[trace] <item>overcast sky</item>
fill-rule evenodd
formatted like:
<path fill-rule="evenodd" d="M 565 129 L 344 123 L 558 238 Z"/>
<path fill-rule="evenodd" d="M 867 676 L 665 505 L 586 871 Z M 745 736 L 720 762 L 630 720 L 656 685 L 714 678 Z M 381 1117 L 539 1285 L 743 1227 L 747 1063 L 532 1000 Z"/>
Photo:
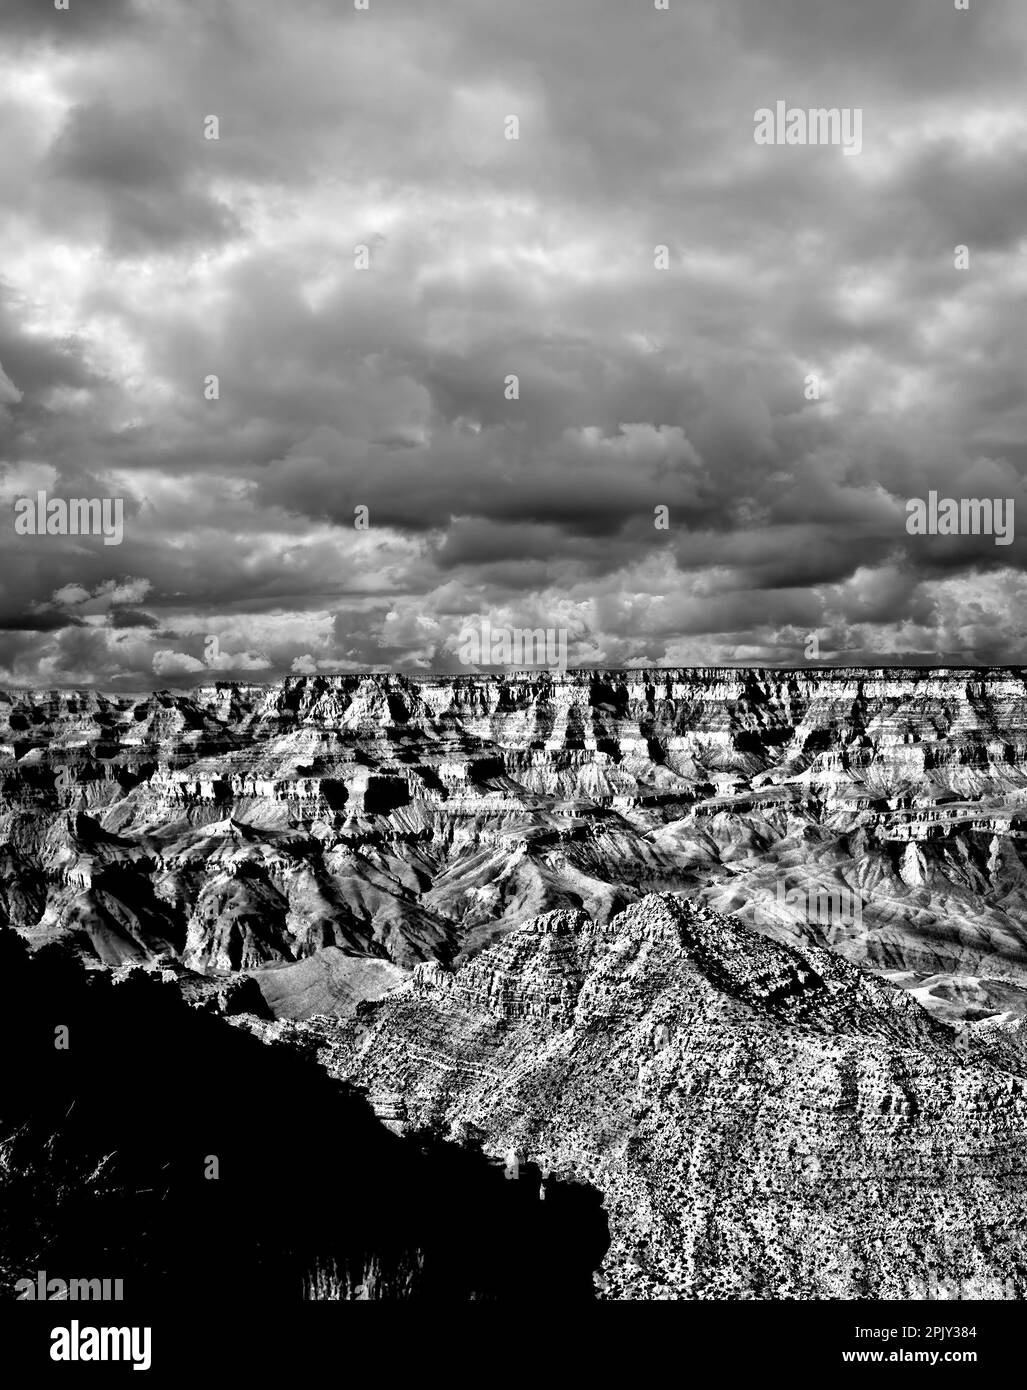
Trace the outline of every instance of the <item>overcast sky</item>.
<path fill-rule="evenodd" d="M 0 15 L 0 509 L 0 684 L 136 689 L 349 669 L 458 670 L 458 634 L 469 621 L 570 630 L 570 664 L 802 664 L 810 633 L 828 663 L 1027 662 L 1025 554 L 1027 433 L 1027 25 L 1020 0 L 824 0 L 638 0 L 374 0 L 361 12 L 347 0 L 69 0 L 5 0 Z M 1015 499 L 1017 537 L 907 535 L 906 501 L 938 494 Z M 757 145 L 753 114 L 776 104 L 862 109 L 862 148 Z M 124 498 L 124 539 L 14 533 L 15 502 L 46 497 Z M 206 375 L 219 376 L 220 399 L 204 399 Z M 207 116 L 218 116 L 220 139 L 203 138 Z M 356 246 L 369 247 L 370 270 L 355 268 Z"/>

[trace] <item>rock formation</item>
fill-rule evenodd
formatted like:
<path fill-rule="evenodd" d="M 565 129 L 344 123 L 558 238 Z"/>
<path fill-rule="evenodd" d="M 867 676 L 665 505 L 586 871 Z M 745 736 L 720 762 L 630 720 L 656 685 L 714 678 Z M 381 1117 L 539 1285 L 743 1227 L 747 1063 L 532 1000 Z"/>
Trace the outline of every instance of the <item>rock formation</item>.
<path fill-rule="evenodd" d="M 458 1231 L 390 1204 L 380 1240 L 371 1212 L 323 1237 L 318 1213 L 275 1229 L 282 1257 L 276 1287 L 322 1297 L 506 1297 L 550 1259 L 580 1297 L 705 1298 L 1024 1297 L 1027 1085 L 1027 684 L 1020 670 L 750 671 L 710 669 L 415 678 L 390 675 L 297 677 L 275 687 L 219 685 L 185 694 L 11 693 L 0 698 L 0 939 L 17 1008 L 4 1022 L 13 1049 L 32 1026 L 51 1030 L 57 1000 L 90 1046 L 69 1075 L 37 1057 L 0 1104 L 0 1190 L 15 1218 L 0 1238 L 7 1274 L 30 1263 L 36 1240 L 87 1258 L 91 1247 L 67 1227 L 68 1195 L 102 1174 L 127 1267 L 188 1279 L 178 1220 L 196 1199 L 197 1163 L 219 1144 L 243 1167 L 269 1115 L 327 1112 L 361 1137 L 349 1170 L 357 1184 L 368 1162 L 388 1164 L 398 1194 L 428 1181 L 460 1213 Z M 177 1110 L 196 1086 L 206 1099 L 182 1136 L 149 1104 L 145 1143 L 105 1103 L 95 1077 L 140 1035 L 155 1056 L 170 1045 Z M 266 1163 L 226 1200 L 241 1253 L 223 1251 L 225 1277 L 244 1278 L 250 1237 L 236 1217 L 276 1180 Z M 295 1182 L 334 1163 L 315 1140 L 281 1159 Z M 232 1078 L 232 1123 L 207 1088 L 210 1070 Z M 166 1177 L 160 1155 L 170 1142 L 180 1178 Z M 62 1137 L 62 1114 L 90 1118 Z"/>
<path fill-rule="evenodd" d="M 1022 851 L 1027 780 L 1027 686 L 1020 671 L 1010 670 L 733 670 L 587 671 L 507 677 L 303 676 L 274 687 L 218 685 L 181 695 L 106 696 L 93 692 L 20 692 L 0 698 L 0 850 L 5 868 L 1 909 L 30 943 L 68 936 L 93 962 L 112 965 L 171 953 L 194 971 L 255 973 L 276 1013 L 297 1017 L 326 1007 L 341 1013 L 393 986 L 419 961 L 459 962 L 542 911 L 582 908 L 601 923 L 650 891 L 672 891 L 704 902 L 778 939 L 819 942 L 895 980 L 943 1018 L 1027 1015 L 1027 872 Z M 839 914 L 815 907 L 822 900 L 850 909 Z"/>
<path fill-rule="evenodd" d="M 321 1018 L 287 1026 L 291 1035 L 313 1043 L 330 1073 L 375 1093 L 388 1086 L 411 1123 L 474 1127 L 491 1153 L 521 1153 L 541 1169 L 586 1182 L 603 1193 L 613 1242 L 597 1283 L 607 1297 L 853 1299 L 956 1297 L 1023 1298 L 1027 1292 L 1027 1075 L 1026 1056 L 957 1047 L 955 1030 L 929 1016 L 910 995 L 817 946 L 784 946 L 672 895 L 652 895 L 603 925 L 578 912 L 551 912 L 523 926 L 455 972 L 432 963 L 416 967 L 411 984 L 346 1020 Z"/>

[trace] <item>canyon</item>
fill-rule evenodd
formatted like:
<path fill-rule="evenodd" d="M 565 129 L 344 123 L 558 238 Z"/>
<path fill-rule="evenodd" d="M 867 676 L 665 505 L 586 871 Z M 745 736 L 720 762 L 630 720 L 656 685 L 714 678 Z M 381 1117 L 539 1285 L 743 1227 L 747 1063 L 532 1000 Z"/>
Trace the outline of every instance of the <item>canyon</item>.
<path fill-rule="evenodd" d="M 275 686 L 228 684 L 152 694 L 11 691 L 0 697 L 1 920 L 29 953 L 123 987 L 168 989 L 213 1026 L 279 1048 L 366 1102 L 383 1132 L 416 1148 L 425 1138 L 506 1166 L 540 1209 L 581 1211 L 596 1295 L 611 1298 L 1022 1298 L 1027 1290 L 1023 1216 L 1027 1107 L 1027 680 L 1022 669 L 706 669 L 298 676 Z M 600 1241 L 590 1193 L 602 1202 L 609 1240 Z"/>
<path fill-rule="evenodd" d="M 669 893 L 636 903 L 602 927 L 581 912 L 557 911 L 533 920 L 455 971 L 433 963 L 416 966 L 412 984 L 349 1017 L 268 1024 L 237 1020 L 261 1036 L 307 1043 L 330 1075 L 358 1087 L 397 1135 L 427 1125 L 456 1136 L 470 1130 L 486 1149 L 604 1193 L 611 1243 L 595 1283 L 603 1297 L 641 1299 L 1022 1299 L 1027 1291 L 1027 1072 L 1018 1034 L 994 1026 L 1004 1057 L 973 1040 L 961 1048 L 952 1028 L 928 1015 L 908 993 L 851 965 L 826 948 L 783 946 Z"/>
<path fill-rule="evenodd" d="M 461 961 L 542 911 L 579 907 L 601 923 L 649 892 L 674 891 L 781 941 L 816 941 L 912 990 L 925 1006 L 947 1019 L 1027 1013 L 1027 877 L 1022 849 L 1027 826 L 1027 684 L 1011 670 L 742 670 L 578 671 L 516 676 L 303 676 L 274 687 L 227 685 L 134 697 L 85 692 L 12 692 L 0 698 L 0 845 L 4 917 L 31 943 L 68 938 L 90 962 L 111 966 L 169 957 L 201 975 L 251 974 L 275 1010 L 285 1015 L 346 1011 L 393 988 L 421 960 Z M 844 893 L 861 905 L 859 930 L 803 905 Z"/>

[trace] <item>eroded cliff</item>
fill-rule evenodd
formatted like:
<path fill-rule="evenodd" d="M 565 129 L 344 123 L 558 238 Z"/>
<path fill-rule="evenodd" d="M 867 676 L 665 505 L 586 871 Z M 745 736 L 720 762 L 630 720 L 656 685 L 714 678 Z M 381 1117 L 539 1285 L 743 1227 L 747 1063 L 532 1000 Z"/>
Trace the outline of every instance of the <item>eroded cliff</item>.
<path fill-rule="evenodd" d="M 0 852 L 6 917 L 33 943 L 68 936 L 97 963 L 116 964 L 170 952 L 195 971 L 254 971 L 278 1013 L 342 1010 L 395 986 L 418 961 L 463 959 L 541 911 L 582 908 L 602 922 L 649 891 L 672 891 L 708 903 L 778 939 L 819 942 L 896 980 L 945 1018 L 1027 1014 L 1027 873 L 1023 852 L 1027 733 L 1027 687 L 1020 669 L 989 670 L 739 670 L 581 671 L 500 677 L 301 676 L 274 687 L 218 685 L 185 694 L 107 697 L 94 692 L 11 693 L 0 700 Z M 819 893 L 837 899 L 834 914 L 815 907 Z"/>
<path fill-rule="evenodd" d="M 361 1086 L 394 1129 L 430 1124 L 479 1132 L 487 1149 L 593 1185 L 603 1193 L 613 1242 L 597 1283 L 609 1298 L 1022 1298 L 1027 1290 L 1027 1095 L 1021 1052 L 997 1059 L 926 1013 L 907 993 L 862 971 L 824 948 L 783 946 L 672 895 L 652 895 L 603 925 L 578 912 L 553 912 L 526 924 L 455 972 L 434 964 L 418 966 L 410 985 L 349 1018 L 252 1027 L 263 1034 L 312 1042 L 330 1074 Z"/>

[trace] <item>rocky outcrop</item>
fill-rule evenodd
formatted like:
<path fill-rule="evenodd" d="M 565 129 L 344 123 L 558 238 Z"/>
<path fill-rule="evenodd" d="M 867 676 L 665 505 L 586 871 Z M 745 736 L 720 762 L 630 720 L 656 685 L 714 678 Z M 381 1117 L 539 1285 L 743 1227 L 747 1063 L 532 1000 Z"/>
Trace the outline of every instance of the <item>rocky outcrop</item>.
<path fill-rule="evenodd" d="M 333 1074 L 378 1095 L 394 1126 L 434 1124 L 475 1130 L 495 1156 L 515 1152 L 544 1171 L 594 1184 L 603 1194 L 613 1241 L 597 1282 L 608 1298 L 924 1298 L 949 1288 L 980 1297 L 1023 1298 L 1027 1290 L 1027 1084 L 1014 1043 L 978 1042 L 935 1020 L 907 993 L 856 968 L 827 949 L 781 945 L 675 896 L 656 894 L 603 924 L 573 912 L 555 912 L 525 925 L 459 969 L 420 965 L 409 985 L 346 1020 L 314 1019 L 291 1027 Z"/>
<path fill-rule="evenodd" d="M 1023 819 L 1027 812 L 1027 690 L 1021 670 L 749 670 L 712 668 L 486 676 L 303 676 L 275 686 L 217 685 L 178 695 L 107 696 L 94 692 L 12 692 L 0 698 L 0 909 L 31 943 L 67 938 L 98 963 L 116 965 L 171 952 L 194 972 L 259 976 L 313 960 L 311 980 L 331 981 L 338 1008 L 349 1010 L 381 972 L 366 962 L 407 971 L 424 962 L 459 963 L 542 912 L 583 910 L 602 923 L 650 891 L 671 891 L 713 907 L 776 939 L 824 945 L 895 980 L 946 1018 L 955 1006 L 953 981 L 972 981 L 978 1011 L 1027 1016 L 1027 887 Z M 278 992 L 288 1012 L 321 1005 L 326 995 L 300 972 Z M 360 962 L 350 988 L 338 958 Z M 821 912 L 821 895 L 841 910 Z"/>

